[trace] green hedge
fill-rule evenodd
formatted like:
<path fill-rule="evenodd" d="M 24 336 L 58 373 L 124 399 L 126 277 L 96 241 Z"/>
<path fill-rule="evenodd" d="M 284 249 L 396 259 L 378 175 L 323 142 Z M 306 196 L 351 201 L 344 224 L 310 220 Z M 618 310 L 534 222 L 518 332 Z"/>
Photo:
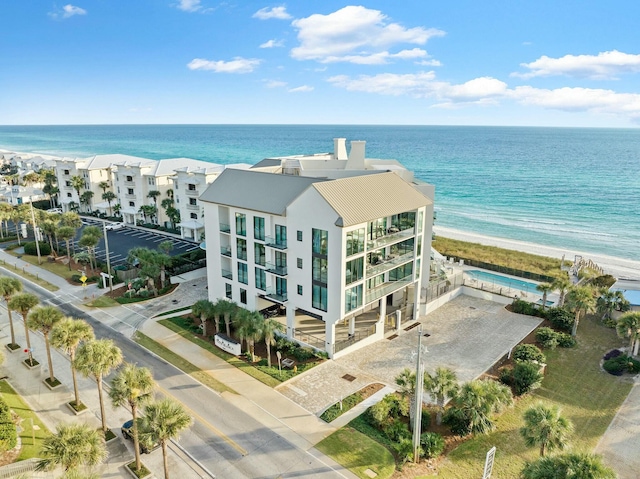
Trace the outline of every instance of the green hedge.
<path fill-rule="evenodd" d="M 0 396 L 0 452 L 4 452 L 14 448 L 17 444 L 17 430 L 11 416 L 11 413 L 7 404 L 4 399 Z"/>
<path fill-rule="evenodd" d="M 25 254 L 34 256 L 38 254 L 36 247 L 36 242 L 29 242 L 24 244 L 24 248 Z M 47 255 L 51 254 L 51 249 L 49 244 L 43 241 L 39 242 L 40 254 L 43 255 Z"/>

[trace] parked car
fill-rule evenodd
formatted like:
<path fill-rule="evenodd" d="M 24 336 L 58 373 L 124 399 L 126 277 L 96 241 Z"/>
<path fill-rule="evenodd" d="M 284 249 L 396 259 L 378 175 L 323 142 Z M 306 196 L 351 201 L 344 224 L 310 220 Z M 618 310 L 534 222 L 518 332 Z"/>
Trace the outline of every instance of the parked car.
<path fill-rule="evenodd" d="M 123 437 L 128 440 L 133 440 L 133 420 L 129 420 L 122 425 L 121 430 Z M 141 454 L 147 454 L 157 449 L 160 445 L 158 442 L 150 446 L 142 441 L 139 441 L 139 446 Z M 140 428 L 140 423 L 138 423 L 138 427 Z"/>
<path fill-rule="evenodd" d="M 46 210 L 47 213 L 51 213 L 62 214 L 63 212 L 64 211 L 60 208 L 53 208 Z"/>
<path fill-rule="evenodd" d="M 106 230 L 116 230 L 121 229 L 126 227 L 126 224 L 124 223 L 111 223 L 107 225 L 106 226 Z"/>

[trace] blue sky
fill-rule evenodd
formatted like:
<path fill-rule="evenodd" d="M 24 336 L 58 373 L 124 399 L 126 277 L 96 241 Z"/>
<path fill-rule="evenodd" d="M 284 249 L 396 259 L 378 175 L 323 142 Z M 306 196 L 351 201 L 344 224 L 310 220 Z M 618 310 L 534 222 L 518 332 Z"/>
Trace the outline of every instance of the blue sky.
<path fill-rule="evenodd" d="M 640 122 L 640 35 L 637 23 L 640 6 L 635 0 L 588 1 L 465 1 L 393 0 L 355 3 L 301 0 L 278 4 L 253 1 L 175 0 L 75 0 L 64 2 L 5 0 L 0 3 L 0 18 L 4 19 L 0 35 L 0 124 L 244 123 L 486 125 L 637 127 Z"/>

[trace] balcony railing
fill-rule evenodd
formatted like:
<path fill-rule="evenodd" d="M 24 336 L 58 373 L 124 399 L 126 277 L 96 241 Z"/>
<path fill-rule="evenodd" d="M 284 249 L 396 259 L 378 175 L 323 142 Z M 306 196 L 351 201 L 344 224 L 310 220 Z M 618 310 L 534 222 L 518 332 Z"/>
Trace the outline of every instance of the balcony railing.
<path fill-rule="evenodd" d="M 377 264 L 368 264 L 366 269 L 367 277 L 375 276 L 382 273 L 392 269 L 395 267 L 413 260 L 413 251 L 399 256 L 389 254 L 389 256 L 382 258 L 379 257 Z"/>
<path fill-rule="evenodd" d="M 390 245 L 396 243 L 414 235 L 414 228 L 412 227 L 401 231 L 395 232 L 393 228 L 389 228 L 388 233 L 383 236 L 380 236 L 374 240 L 367 240 L 367 246 L 368 250 L 376 249 Z"/>
<path fill-rule="evenodd" d="M 136 199 L 136 195 L 134 194 L 125 194 L 125 198 L 128 199 L 134 199 L 134 200 Z"/>
<path fill-rule="evenodd" d="M 220 249 L 222 255 L 230 257 L 232 256 L 232 251 L 230 246 L 221 246 Z"/>
<path fill-rule="evenodd" d="M 125 186 L 131 186 L 135 185 L 135 181 L 134 183 L 133 179 L 131 180 L 126 180 L 126 178 L 123 182 Z"/>
<path fill-rule="evenodd" d="M 412 282 L 412 275 L 409 275 L 399 280 L 386 282 L 373 288 L 368 290 L 366 293 L 365 303 L 369 303 L 379 299 L 384 296 L 401 289 L 411 284 Z"/>
<path fill-rule="evenodd" d="M 233 279 L 233 275 L 231 271 L 224 269 L 222 269 L 222 275 L 224 278 L 232 280 Z"/>
<path fill-rule="evenodd" d="M 266 271 L 280 276 L 286 276 L 287 274 L 287 267 L 285 266 L 279 266 L 273 263 L 267 262 L 266 265 Z"/>
<path fill-rule="evenodd" d="M 275 302 L 283 303 L 287 302 L 287 292 L 282 291 L 278 291 L 274 288 L 267 288 L 267 292 L 266 296 L 271 299 L 277 301 Z"/>
<path fill-rule="evenodd" d="M 277 238 L 268 236 L 265 237 L 265 242 L 266 246 L 267 246 L 282 250 L 287 249 L 287 243 L 286 239 Z"/>
<path fill-rule="evenodd" d="M 200 210 L 200 206 L 196 204 L 195 205 L 191 204 L 187 204 L 186 207 L 189 210 L 196 210 L 196 211 Z"/>
<path fill-rule="evenodd" d="M 231 230 L 230 226 L 229 224 L 221 223 L 219 224 L 220 230 L 220 232 L 230 234 Z"/>
<path fill-rule="evenodd" d="M 188 196 L 194 197 L 195 196 L 199 196 L 199 193 L 197 189 L 193 190 L 187 189 L 185 191 L 185 195 Z"/>

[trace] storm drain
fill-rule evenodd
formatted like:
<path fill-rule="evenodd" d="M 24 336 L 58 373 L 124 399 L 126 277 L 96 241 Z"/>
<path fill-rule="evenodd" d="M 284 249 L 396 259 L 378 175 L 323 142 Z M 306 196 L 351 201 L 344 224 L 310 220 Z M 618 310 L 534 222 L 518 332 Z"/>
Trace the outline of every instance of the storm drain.
<path fill-rule="evenodd" d="M 350 382 L 352 382 L 357 378 L 349 374 L 345 374 L 342 378 Z"/>
<path fill-rule="evenodd" d="M 416 327 L 420 326 L 420 323 L 416 323 L 406 328 L 404 328 L 404 331 L 408 331 Z"/>
<path fill-rule="evenodd" d="M 398 337 L 398 336 L 399 335 L 396 334 L 392 335 L 387 338 L 388 340 L 392 340 Z"/>

